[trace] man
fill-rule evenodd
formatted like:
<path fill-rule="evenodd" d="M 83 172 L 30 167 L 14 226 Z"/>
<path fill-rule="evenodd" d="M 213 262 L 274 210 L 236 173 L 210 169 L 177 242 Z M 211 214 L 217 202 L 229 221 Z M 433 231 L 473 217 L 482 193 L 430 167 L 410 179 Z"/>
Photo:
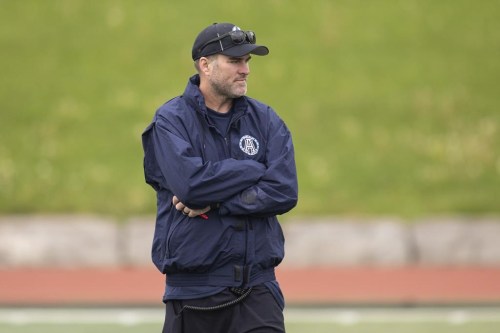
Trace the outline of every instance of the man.
<path fill-rule="evenodd" d="M 224 332 L 284 332 L 283 308 L 284 300 L 273 270 L 282 261 L 284 254 L 284 237 L 276 216 L 292 209 L 297 203 L 297 179 L 291 135 L 285 124 L 270 107 L 246 96 L 251 55 L 268 55 L 268 47 L 257 45 L 255 34 L 228 23 L 218 23 L 205 28 L 195 40 L 191 55 L 198 73 L 190 78 L 184 94 L 169 101 L 158 109 L 152 122 L 143 134 L 145 180 L 157 191 L 157 217 L 152 252 L 153 261 L 159 270 L 166 275 L 166 288 L 163 300 L 166 304 L 166 316 L 163 332 L 211 333 Z"/>

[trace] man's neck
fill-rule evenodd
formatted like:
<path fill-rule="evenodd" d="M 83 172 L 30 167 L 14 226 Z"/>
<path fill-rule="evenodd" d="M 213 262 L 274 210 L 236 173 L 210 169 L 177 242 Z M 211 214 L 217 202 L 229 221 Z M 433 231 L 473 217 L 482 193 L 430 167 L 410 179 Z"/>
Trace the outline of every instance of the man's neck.
<path fill-rule="evenodd" d="M 201 92 L 204 97 L 206 106 L 211 109 L 217 112 L 221 113 L 225 113 L 229 112 L 231 108 L 233 103 L 233 99 L 222 96 L 217 94 L 208 86 L 201 83 L 199 88 Z"/>
<path fill-rule="evenodd" d="M 204 94 L 205 99 L 205 103 L 207 107 L 217 112 L 221 113 L 225 113 L 229 112 L 232 106 L 233 100 L 234 99 L 222 98 L 214 98 L 210 96 L 208 96 Z"/>

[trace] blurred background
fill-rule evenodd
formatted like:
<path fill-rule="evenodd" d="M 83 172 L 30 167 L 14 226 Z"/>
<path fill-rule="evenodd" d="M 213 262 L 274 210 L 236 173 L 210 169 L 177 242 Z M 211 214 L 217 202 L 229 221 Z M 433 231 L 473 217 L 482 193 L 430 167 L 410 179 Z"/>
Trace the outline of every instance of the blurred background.
<path fill-rule="evenodd" d="M 409 217 L 447 213 L 474 214 L 499 212 L 500 164 L 499 95 L 500 87 L 500 23 L 496 15 L 500 2 L 408 0 L 396 1 L 275 1 L 213 3 L 193 1 L 104 1 L 52 0 L 47 2 L 2 0 L 1 4 L 0 153 L 0 209 L 1 213 L 87 212 L 118 216 L 152 213 L 155 208 L 154 194 L 143 181 L 141 135 L 159 105 L 183 92 L 189 76 L 195 72 L 190 56 L 193 41 L 198 32 L 213 22 L 228 21 L 255 31 L 259 42 L 268 46 L 272 52 L 266 57 L 253 57 L 248 94 L 271 105 L 288 124 L 294 135 L 300 181 L 300 205 L 289 215 L 371 215 L 388 214 Z"/>
<path fill-rule="evenodd" d="M 256 33 L 257 41 L 269 47 L 269 56 L 252 58 L 248 95 L 272 106 L 286 122 L 294 135 L 300 189 L 298 206 L 280 219 L 290 240 L 287 261 L 290 266 L 398 266 L 427 264 L 450 267 L 477 266 L 494 270 L 500 266 L 500 126 L 500 19 L 500 1 L 444 0 L 321 0 L 315 1 L 291 0 L 208 2 L 193 1 L 73 0 L 0 0 L 0 265 L 3 276 L 17 269 L 94 267 L 151 265 L 148 256 L 156 202 L 153 190 L 145 184 L 142 167 L 141 134 L 160 105 L 183 92 L 188 78 L 195 72 L 190 55 L 195 35 L 213 22 L 229 22 Z M 72 248 L 90 242 L 101 259 L 82 259 L 85 255 Z M 113 249 L 100 248 L 97 244 L 109 242 L 112 238 Z M 0 303 L 16 303 L 14 298 L 0 296 Z M 311 258 L 320 251 L 329 257 Z M 88 233 L 80 242 L 72 237 Z M 489 301 L 500 301 L 500 292 Z"/>

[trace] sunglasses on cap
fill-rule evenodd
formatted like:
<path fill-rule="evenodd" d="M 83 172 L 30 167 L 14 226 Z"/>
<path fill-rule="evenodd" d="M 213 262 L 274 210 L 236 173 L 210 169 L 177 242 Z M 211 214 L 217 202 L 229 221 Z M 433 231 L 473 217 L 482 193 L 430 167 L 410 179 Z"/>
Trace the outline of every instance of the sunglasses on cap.
<path fill-rule="evenodd" d="M 210 40 L 205 43 L 199 48 L 199 52 L 200 52 L 208 45 L 215 42 L 220 41 L 225 38 L 229 36 L 230 37 L 232 42 L 236 45 L 243 44 L 247 42 L 251 44 L 255 44 L 256 42 L 256 37 L 254 32 L 253 31 L 249 31 L 235 30 L 236 31 L 231 31 L 220 36 Z M 221 42 L 221 46 L 222 52 L 224 49 Z"/>

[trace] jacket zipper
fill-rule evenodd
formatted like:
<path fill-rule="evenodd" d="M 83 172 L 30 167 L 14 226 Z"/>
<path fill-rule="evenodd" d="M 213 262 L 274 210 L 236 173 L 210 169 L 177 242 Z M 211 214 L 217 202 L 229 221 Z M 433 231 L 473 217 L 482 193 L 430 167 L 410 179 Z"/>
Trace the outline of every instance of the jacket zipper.
<path fill-rule="evenodd" d="M 224 137 L 225 147 L 226 155 L 229 159 L 231 156 L 231 149 L 229 141 L 227 137 L 227 136 Z"/>
<path fill-rule="evenodd" d="M 246 216 L 244 222 L 244 227 L 243 232 L 245 233 L 244 238 L 244 251 L 242 272 L 243 276 L 242 282 L 242 286 L 246 287 L 245 285 L 249 283 L 249 276 L 250 272 L 248 272 L 248 259 L 250 230 L 254 229 L 251 223 Z M 231 119 L 228 129 L 223 138 L 224 140 L 227 157 L 231 158 L 232 156 L 230 139 L 231 137 L 231 133 L 234 129 L 234 125 L 239 119 L 243 117 L 243 114 L 239 114 L 238 116 Z"/>
<path fill-rule="evenodd" d="M 232 157 L 231 152 L 231 146 L 228 137 L 230 137 L 230 134 L 236 121 L 237 121 L 244 115 L 242 114 L 238 114 L 236 117 L 231 119 L 229 124 L 228 129 L 225 134 L 224 138 L 226 154 L 227 157 Z"/>
<path fill-rule="evenodd" d="M 244 257 L 243 268 L 242 272 L 243 276 L 242 281 L 242 287 L 246 287 L 245 283 L 249 283 L 247 277 L 249 273 L 247 272 L 248 260 L 248 248 L 249 228 L 249 222 L 247 217 L 245 217 L 245 226 L 244 230 L 245 234 L 245 240 Z"/>

